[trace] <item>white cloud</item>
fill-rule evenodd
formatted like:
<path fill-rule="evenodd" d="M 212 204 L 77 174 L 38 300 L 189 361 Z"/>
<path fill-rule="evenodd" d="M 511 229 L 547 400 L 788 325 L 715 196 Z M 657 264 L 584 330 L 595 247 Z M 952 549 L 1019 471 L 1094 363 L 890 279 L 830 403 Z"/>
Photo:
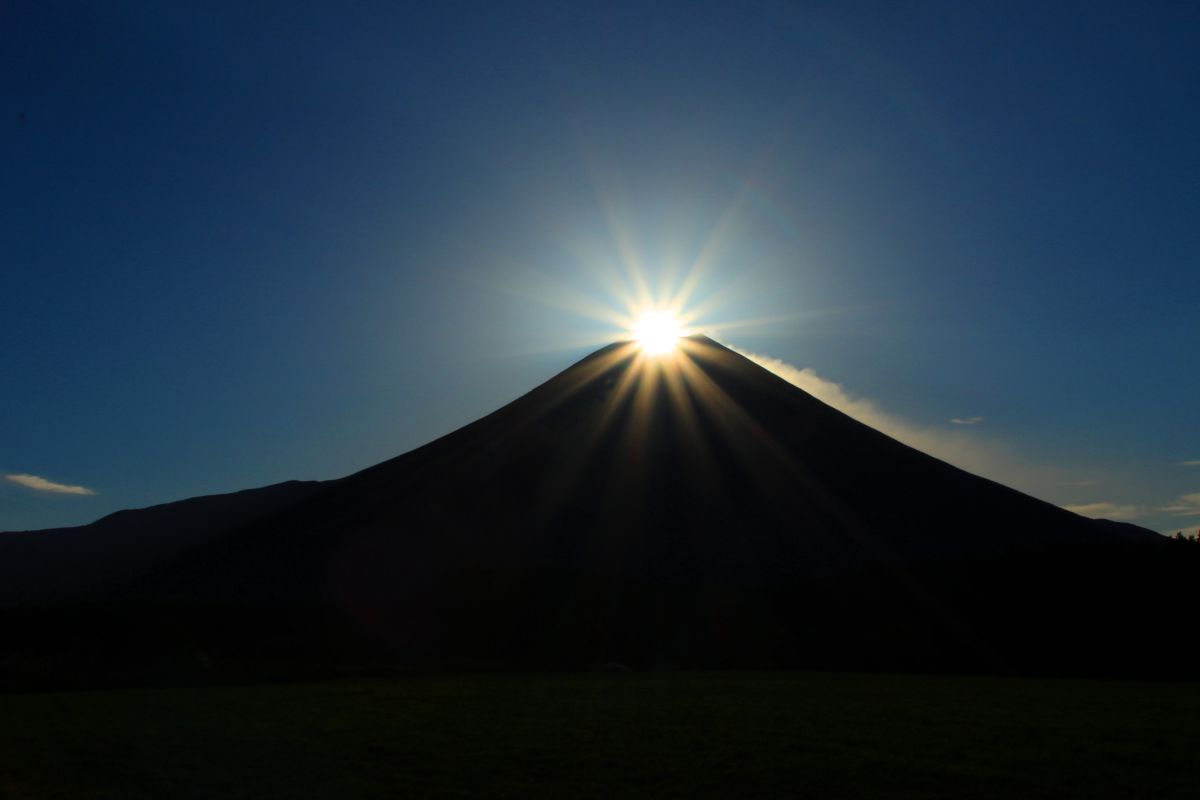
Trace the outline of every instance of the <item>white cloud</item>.
<path fill-rule="evenodd" d="M 1178 497 L 1168 505 L 1157 510 L 1176 516 L 1200 516 L 1200 492 L 1185 494 Z"/>
<path fill-rule="evenodd" d="M 39 476 L 27 474 L 8 474 L 4 476 L 7 481 L 37 491 L 61 494 L 78 495 L 93 495 L 97 493 L 93 490 L 82 486 L 60 484 Z"/>
<path fill-rule="evenodd" d="M 1027 492 L 1042 494 L 1062 476 L 1060 472 L 1047 467 L 1027 463 L 1014 456 L 1003 443 L 981 437 L 973 431 L 926 426 L 902 418 L 883 409 L 872 400 L 854 396 L 841 385 L 820 376 L 810 368 L 798 368 L 779 359 L 749 352 L 728 345 L 732 349 L 839 411 L 901 442 L 961 468 Z"/>
<path fill-rule="evenodd" d="M 1185 461 L 1179 462 L 1179 466 L 1190 467 L 1196 467 L 1200 466 L 1200 460 L 1187 460 Z"/>
<path fill-rule="evenodd" d="M 985 419 L 980 416 L 971 416 L 973 417 L 959 418 L 957 417 L 950 420 L 952 424 L 968 426 L 972 426 L 977 425 Z"/>
<path fill-rule="evenodd" d="M 1096 502 L 1094 503 L 1067 505 L 1062 507 L 1067 510 L 1080 515 L 1092 518 L 1101 518 L 1115 520 L 1132 520 L 1143 516 L 1147 513 L 1144 507 L 1130 504 L 1122 505 L 1109 502 Z"/>

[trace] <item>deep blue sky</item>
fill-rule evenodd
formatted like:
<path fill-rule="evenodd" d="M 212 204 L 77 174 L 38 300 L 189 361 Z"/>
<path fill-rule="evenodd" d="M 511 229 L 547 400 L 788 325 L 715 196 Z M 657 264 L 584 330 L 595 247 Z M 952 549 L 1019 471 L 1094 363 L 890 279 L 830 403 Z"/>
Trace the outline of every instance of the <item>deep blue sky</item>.
<path fill-rule="evenodd" d="M 297 478 L 334 478 L 414 447 L 500 406 L 581 357 L 615 332 L 577 311 L 617 305 L 612 290 L 635 266 L 654 285 L 672 285 L 699 260 L 707 265 L 689 302 L 712 301 L 697 324 L 757 323 L 716 331 L 721 340 L 815 372 L 899 424 L 962 448 L 967 464 L 1058 504 L 1086 505 L 1163 530 L 1200 524 L 1200 454 L 1200 131 L 1200 11 L 1194 3 L 555 3 L 537 4 L 69 3 L 15 1 L 0 6 L 0 471 L 94 489 L 90 497 L 35 490 L 0 480 L 0 530 L 84 523 L 112 510 Z"/>

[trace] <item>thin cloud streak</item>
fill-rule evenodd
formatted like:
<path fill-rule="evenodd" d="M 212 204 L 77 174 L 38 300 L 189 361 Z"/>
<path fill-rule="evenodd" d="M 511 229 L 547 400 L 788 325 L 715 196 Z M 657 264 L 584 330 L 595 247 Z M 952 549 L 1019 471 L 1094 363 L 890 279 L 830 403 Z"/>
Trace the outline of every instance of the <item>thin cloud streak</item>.
<path fill-rule="evenodd" d="M 951 423 L 956 425 L 971 426 L 977 425 L 983 421 L 985 417 L 977 416 L 971 416 L 973 417 L 960 418 L 956 417 L 949 420 Z"/>
<path fill-rule="evenodd" d="M 1200 492 L 1181 495 L 1168 505 L 1160 508 L 1159 511 L 1170 514 L 1174 516 L 1200 516 Z"/>
<path fill-rule="evenodd" d="M 10 482 L 35 491 L 58 494 L 90 496 L 97 493 L 93 490 L 82 486 L 57 483 L 36 475 L 26 474 L 7 474 L 3 477 Z"/>
<path fill-rule="evenodd" d="M 1200 467 L 1200 460 L 1188 460 L 1179 462 L 1179 466 L 1190 467 Z"/>
<path fill-rule="evenodd" d="M 1124 505 L 1107 502 L 1097 502 L 1093 503 L 1065 505 L 1063 508 L 1074 513 L 1091 518 L 1117 520 L 1122 521 L 1135 519 L 1146 515 L 1147 511 L 1144 507 L 1130 504 Z"/>

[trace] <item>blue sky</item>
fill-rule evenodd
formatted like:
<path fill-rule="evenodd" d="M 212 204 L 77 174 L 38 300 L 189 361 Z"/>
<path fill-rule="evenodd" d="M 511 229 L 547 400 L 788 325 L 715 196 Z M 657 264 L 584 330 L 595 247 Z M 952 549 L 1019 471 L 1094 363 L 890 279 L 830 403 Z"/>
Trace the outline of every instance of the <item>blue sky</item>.
<path fill-rule="evenodd" d="M 615 308 L 634 273 L 667 294 L 693 274 L 696 324 L 899 437 L 1048 500 L 1169 530 L 1200 525 L 1200 386 L 1200 151 L 1199 147 L 1200 11 L 1186 3 L 642 3 L 550 4 L 59 3 L 42 0 L 0 8 L 0 146 L 4 155 L 0 253 L 0 475 L 0 530 L 85 523 L 113 510 L 291 479 L 337 477 L 417 446 L 511 400 L 620 332 L 587 312 Z"/>

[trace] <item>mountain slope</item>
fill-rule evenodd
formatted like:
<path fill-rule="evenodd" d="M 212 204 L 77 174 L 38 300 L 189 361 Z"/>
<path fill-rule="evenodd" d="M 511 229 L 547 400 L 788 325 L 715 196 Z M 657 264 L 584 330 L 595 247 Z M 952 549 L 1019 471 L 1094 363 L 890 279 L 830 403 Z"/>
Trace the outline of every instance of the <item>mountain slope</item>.
<path fill-rule="evenodd" d="M 1088 520 L 948 465 L 862 425 L 712 340 L 695 336 L 673 357 L 651 360 L 627 343 L 605 347 L 498 411 L 423 447 L 340 480 L 277 486 L 112 515 L 88 527 L 0 537 L 5 602 L 63 602 L 72 597 L 127 607 L 316 608 L 405 653 L 595 657 L 615 653 L 631 660 L 662 658 L 685 664 L 696 653 L 774 660 L 782 643 L 840 623 L 844 614 L 796 614 L 797 604 L 859 608 L 856 626 L 891 603 L 910 646 L 935 648 L 927 639 L 963 628 L 955 603 L 935 598 L 913 567 L 1066 547 L 1160 545 L 1161 537 L 1136 527 Z M 55 560 L 84 565 L 31 587 L 27 576 L 51 575 Z"/>
<path fill-rule="evenodd" d="M 648 361 L 626 344 L 601 350 L 501 410 L 417 450 L 325 486 L 319 496 L 241 542 L 264 558 L 283 549 L 312 550 L 327 567 L 400 569 L 390 580 L 416 580 L 396 565 L 409 564 L 422 573 L 457 567 L 555 566 L 632 579 L 753 584 L 854 569 L 869 563 L 963 556 L 1029 546 L 1157 538 L 1139 528 L 1089 520 L 940 462 L 845 416 L 711 340 L 693 339 L 678 360 Z M 243 581 L 223 582 L 232 590 Z"/>

